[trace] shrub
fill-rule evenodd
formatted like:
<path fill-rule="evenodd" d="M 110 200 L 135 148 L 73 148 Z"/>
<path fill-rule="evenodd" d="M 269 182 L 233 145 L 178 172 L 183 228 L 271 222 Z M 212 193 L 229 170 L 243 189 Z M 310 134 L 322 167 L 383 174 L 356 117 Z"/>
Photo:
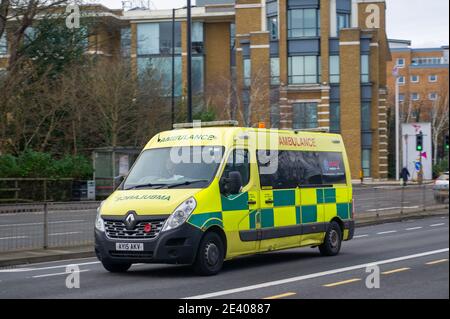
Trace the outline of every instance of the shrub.
<path fill-rule="evenodd" d="M 25 151 L 25 152 L 16 157 L 9 155 L 0 155 L 0 178 L 52 178 L 56 179 L 63 178 L 84 179 L 88 179 L 92 178 L 93 168 L 89 159 L 83 156 L 77 156 L 67 155 L 61 159 L 55 159 L 50 154 L 32 151 Z"/>

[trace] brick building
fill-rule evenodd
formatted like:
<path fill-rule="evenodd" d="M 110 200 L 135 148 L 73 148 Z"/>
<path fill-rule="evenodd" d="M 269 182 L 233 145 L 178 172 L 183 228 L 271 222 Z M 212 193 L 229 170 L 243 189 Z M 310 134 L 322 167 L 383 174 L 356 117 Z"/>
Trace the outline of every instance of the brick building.
<path fill-rule="evenodd" d="M 389 40 L 389 44 L 392 52 L 392 60 L 387 63 L 388 81 L 388 87 L 390 94 L 390 104 L 393 104 L 395 88 L 395 79 L 392 73 L 393 68 L 397 67 L 399 75 L 398 81 L 400 106 L 402 113 L 402 120 L 405 122 L 429 122 L 432 118 L 432 108 L 434 103 L 438 103 L 448 94 L 449 76 L 449 46 L 444 46 L 437 48 L 411 48 L 411 42 L 406 40 Z"/>
<path fill-rule="evenodd" d="M 310 129 L 315 128 L 342 133 L 349 155 L 353 178 L 358 180 L 361 170 L 367 178 L 386 179 L 388 172 L 388 147 L 386 105 L 386 78 L 387 63 L 391 58 L 386 33 L 385 13 L 386 5 L 384 0 L 197 0 L 197 6 L 192 9 L 193 89 L 196 99 L 214 109 L 217 119 L 237 118 L 244 126 L 255 126 L 259 122 L 265 122 L 267 126 L 285 129 Z M 118 12 L 104 8 L 108 28 L 97 53 L 129 60 L 132 69 L 138 73 L 150 67 L 159 71 L 166 87 L 170 90 L 172 77 L 172 10 L 133 10 Z M 187 76 L 186 9 L 176 10 L 175 37 L 175 95 L 182 101 L 186 93 Z M 2 50 L 0 45 L 0 68 Z M 90 45 L 96 39 L 90 39 Z"/>

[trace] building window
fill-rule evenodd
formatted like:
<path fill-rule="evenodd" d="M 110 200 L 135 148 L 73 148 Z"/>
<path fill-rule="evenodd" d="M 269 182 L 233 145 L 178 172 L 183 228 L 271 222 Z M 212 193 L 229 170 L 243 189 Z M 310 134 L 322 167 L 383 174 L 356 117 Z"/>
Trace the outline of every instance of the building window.
<path fill-rule="evenodd" d="M 341 29 L 349 28 L 350 26 L 350 14 L 346 13 L 337 13 L 337 29 L 338 33 Z"/>
<path fill-rule="evenodd" d="M 340 57 L 337 55 L 333 56 L 330 56 L 330 79 L 330 83 L 339 83 L 340 81 Z"/>
<path fill-rule="evenodd" d="M 429 82 L 433 83 L 436 82 L 437 82 L 437 75 L 430 75 L 429 78 Z"/>
<path fill-rule="evenodd" d="M 420 100 L 420 94 L 416 93 L 412 93 L 411 95 L 411 99 L 412 101 L 416 101 Z"/>
<path fill-rule="evenodd" d="M 403 94 L 399 94 L 399 100 L 400 102 L 404 102 L 405 98 L 405 95 Z"/>
<path fill-rule="evenodd" d="M 274 57 L 270 59 L 271 67 L 271 85 L 279 85 L 280 83 L 280 62 L 278 57 Z"/>
<path fill-rule="evenodd" d="M 397 83 L 400 85 L 404 85 L 405 83 L 405 77 L 403 76 L 399 76 L 397 79 Z"/>
<path fill-rule="evenodd" d="M 429 93 L 429 100 L 432 101 L 436 101 L 438 97 L 437 93 L 435 92 L 431 92 L 433 93 Z"/>
<path fill-rule="evenodd" d="M 192 47 L 193 53 L 198 54 L 203 54 L 204 52 L 204 40 L 203 23 L 201 22 L 193 22 L 192 25 Z"/>
<path fill-rule="evenodd" d="M 167 55 L 172 53 L 172 22 L 161 22 L 159 25 L 159 38 L 160 54 L 167 54 Z M 176 22 L 174 27 L 175 35 L 175 43 L 174 47 L 175 51 L 175 54 L 181 54 L 182 49 L 181 48 L 181 22 Z"/>
<path fill-rule="evenodd" d="M 340 104 L 336 102 L 331 102 L 330 105 L 330 132 L 337 133 L 341 132 L 340 131 Z"/>
<path fill-rule="evenodd" d="M 160 36 L 159 27 L 159 23 L 146 23 L 142 24 L 137 24 L 137 51 L 138 55 L 159 54 L 160 52 L 160 43 L 159 34 Z"/>
<path fill-rule="evenodd" d="M 369 55 L 361 55 L 361 81 L 362 83 L 366 83 L 370 82 L 370 73 L 369 75 L 370 70 L 369 59 Z"/>
<path fill-rule="evenodd" d="M 403 68 L 405 65 L 405 59 L 403 58 L 398 58 L 396 61 L 396 66 L 399 68 Z"/>
<path fill-rule="evenodd" d="M 411 82 L 414 83 L 419 83 L 420 81 L 420 77 L 417 75 L 412 75 L 411 78 Z"/>
<path fill-rule="evenodd" d="M 162 86 L 168 90 L 162 94 L 168 97 L 171 93 L 172 85 L 172 57 L 138 57 L 137 61 L 138 71 L 139 75 L 144 78 L 148 75 L 152 76 L 157 81 L 161 81 Z M 181 56 L 177 56 L 175 59 L 175 96 L 181 96 L 182 92 L 182 63 Z"/>
<path fill-rule="evenodd" d="M 317 128 L 318 126 L 317 103 L 294 103 L 293 106 L 293 129 L 304 129 Z"/>
<path fill-rule="evenodd" d="M 417 58 L 413 58 L 412 60 L 412 64 L 417 66 L 420 65 L 439 65 L 444 63 L 442 62 L 444 62 L 442 57 L 419 57 Z"/>
<path fill-rule="evenodd" d="M 367 132 L 371 131 L 371 102 L 362 102 L 361 105 L 361 130 Z"/>
<path fill-rule="evenodd" d="M 122 57 L 129 58 L 131 54 L 131 28 L 129 27 L 124 27 L 126 28 L 121 28 L 121 53 Z"/>
<path fill-rule="evenodd" d="M 250 87 L 251 83 L 251 59 L 247 58 L 246 57 L 243 61 L 244 67 L 244 86 L 249 87 Z"/>
<path fill-rule="evenodd" d="M 194 56 L 192 59 L 192 78 L 193 84 L 192 86 L 193 94 L 202 94 L 204 90 L 204 57 L 202 56 Z"/>
<path fill-rule="evenodd" d="M 314 84 L 319 83 L 319 68 L 318 70 L 319 62 L 319 56 L 293 56 L 288 58 L 289 68 L 288 67 L 289 75 L 289 84 Z"/>
<path fill-rule="evenodd" d="M 319 36 L 320 32 L 320 17 L 319 10 L 315 9 L 291 9 L 288 13 L 288 37 L 292 38 L 309 37 L 314 37 Z"/>
<path fill-rule="evenodd" d="M 268 29 L 270 36 L 270 40 L 278 40 L 278 16 L 268 17 Z"/>
<path fill-rule="evenodd" d="M 0 55 L 6 55 L 8 52 L 8 46 L 7 41 L 6 32 L 3 32 L 2 36 L 0 38 Z"/>
<path fill-rule="evenodd" d="M 366 177 L 370 177 L 371 175 L 371 155 L 372 151 L 369 149 L 363 149 L 362 152 L 362 164 L 363 176 Z"/>

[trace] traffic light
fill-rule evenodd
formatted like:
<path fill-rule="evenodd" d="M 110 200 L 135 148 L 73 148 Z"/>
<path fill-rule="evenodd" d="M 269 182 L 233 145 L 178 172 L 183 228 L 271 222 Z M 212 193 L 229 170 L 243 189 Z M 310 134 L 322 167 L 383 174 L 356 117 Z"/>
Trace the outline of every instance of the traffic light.
<path fill-rule="evenodd" d="M 445 150 L 448 151 L 449 151 L 449 135 L 446 135 L 445 138 Z"/>
<path fill-rule="evenodd" d="M 416 135 L 416 150 L 420 152 L 424 151 L 423 150 L 423 134 L 421 133 Z"/>

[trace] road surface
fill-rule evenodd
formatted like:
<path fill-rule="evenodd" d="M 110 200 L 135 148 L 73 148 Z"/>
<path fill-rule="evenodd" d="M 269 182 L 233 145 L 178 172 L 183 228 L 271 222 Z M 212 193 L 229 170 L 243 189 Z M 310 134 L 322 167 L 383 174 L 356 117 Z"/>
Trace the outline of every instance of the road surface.
<path fill-rule="evenodd" d="M 197 277 L 188 266 L 158 265 L 134 265 L 129 272 L 122 274 L 113 274 L 106 272 L 95 258 L 58 262 L 36 264 L 0 270 L 0 298 L 230 298 L 234 299 L 247 298 L 255 299 L 268 298 L 280 299 L 291 298 L 449 298 L 449 221 L 447 216 L 357 228 L 355 240 L 344 243 L 341 254 L 335 257 L 321 257 L 316 249 L 309 248 L 288 250 L 241 258 L 226 262 L 223 270 L 219 275 L 212 277 Z M 380 288 L 368 289 L 366 285 L 366 266 L 376 264 L 380 267 Z M 80 288 L 68 289 L 66 285 L 66 265 L 79 264 Z"/>

